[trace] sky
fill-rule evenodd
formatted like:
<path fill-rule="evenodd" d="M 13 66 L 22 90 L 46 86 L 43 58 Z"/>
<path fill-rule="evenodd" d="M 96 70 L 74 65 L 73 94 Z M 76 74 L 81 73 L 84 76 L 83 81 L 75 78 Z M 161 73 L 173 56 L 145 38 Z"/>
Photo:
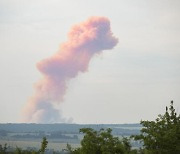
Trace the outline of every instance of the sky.
<path fill-rule="evenodd" d="M 142 120 L 154 120 L 158 114 L 163 114 L 165 110 L 165 106 L 169 105 L 172 99 L 176 110 L 180 114 L 180 8 L 180 0 L 115 0 L 111 1 L 105 0 L 50 0 L 52 1 L 44 0 L 0 0 L 0 68 L 1 72 L 0 89 L 0 123 L 10 123 L 21 122 L 23 109 L 34 92 L 35 83 L 41 79 L 42 75 L 36 67 L 38 62 L 51 56 L 59 50 L 59 45 L 67 40 L 67 35 L 72 26 L 86 20 L 91 16 L 104 17 L 108 18 L 111 24 L 111 29 L 114 36 L 118 38 L 119 42 L 113 49 L 103 51 L 103 53 L 94 56 L 91 60 L 88 67 L 88 71 L 79 73 L 76 77 L 67 82 L 67 89 L 62 101 L 55 107 L 60 111 L 61 115 L 65 121 L 56 121 L 58 122 L 89 123 L 136 123 Z"/>

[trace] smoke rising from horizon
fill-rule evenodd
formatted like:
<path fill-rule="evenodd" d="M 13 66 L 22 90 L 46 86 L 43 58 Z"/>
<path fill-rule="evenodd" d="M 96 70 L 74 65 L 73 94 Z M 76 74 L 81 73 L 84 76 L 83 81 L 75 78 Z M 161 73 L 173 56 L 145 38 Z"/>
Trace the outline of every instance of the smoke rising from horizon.
<path fill-rule="evenodd" d="M 88 65 L 92 57 L 96 54 L 100 54 L 104 50 L 111 49 L 118 43 L 118 39 L 114 37 L 111 31 L 110 26 L 110 21 L 105 17 L 91 17 L 86 21 L 76 25 L 72 27 L 68 35 L 67 41 L 61 44 L 59 51 L 50 57 L 41 61 L 37 63 L 37 69 L 42 73 L 42 79 L 38 81 L 35 85 L 35 91 L 34 95 L 30 98 L 23 111 L 23 122 L 47 123 L 58 122 L 68 122 L 62 116 L 60 112 L 56 107 L 59 103 L 63 102 L 63 98 L 66 92 L 67 84 L 68 80 L 76 77 L 79 72 L 86 72 L 88 68 Z"/>

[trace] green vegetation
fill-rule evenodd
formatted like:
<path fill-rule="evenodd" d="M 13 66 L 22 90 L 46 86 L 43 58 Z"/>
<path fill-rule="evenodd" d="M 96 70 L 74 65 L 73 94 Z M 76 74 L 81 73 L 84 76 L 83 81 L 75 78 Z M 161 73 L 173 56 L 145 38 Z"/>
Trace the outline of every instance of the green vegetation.
<path fill-rule="evenodd" d="M 47 147 L 48 142 L 46 138 L 47 137 L 43 137 L 43 141 L 41 143 L 41 149 L 38 151 L 43 154 L 44 154 L 45 151 Z"/>
<path fill-rule="evenodd" d="M 90 128 L 84 128 L 79 131 L 85 134 L 84 137 L 81 142 L 81 146 L 80 148 L 72 149 L 70 145 L 67 145 L 67 148 L 70 153 L 71 154 L 127 154 L 136 153 L 136 150 L 131 150 L 131 146 L 128 139 L 127 138 L 123 138 L 123 139 L 121 142 L 118 137 L 113 137 L 112 133 L 111 135 L 112 130 L 111 129 L 107 129 L 107 130 L 102 129 L 99 131 L 94 130 Z"/>
<path fill-rule="evenodd" d="M 0 145 L 0 154 L 2 154 L 6 153 L 7 148 L 7 144 L 4 144 L 4 146 Z"/>
<path fill-rule="evenodd" d="M 169 109 L 166 106 L 166 111 L 164 115 L 159 115 L 157 119 L 154 121 L 141 121 L 141 123 L 143 126 L 143 128 L 141 129 L 141 133 L 142 134 L 133 136 L 133 137 L 135 140 L 139 140 L 143 142 L 143 146 L 142 153 L 153 154 L 180 154 L 180 115 L 178 116 L 173 106 L 173 102 L 172 100 Z"/>
<path fill-rule="evenodd" d="M 37 151 L 33 150 L 22 150 L 22 149 L 18 147 L 17 146 L 15 150 L 7 151 L 7 144 L 3 145 L 5 146 L 0 145 L 0 154 L 15 154 L 13 153 L 18 154 L 44 154 L 47 147 L 48 142 L 46 138 L 47 137 L 43 137 L 41 144 L 41 148 Z"/>

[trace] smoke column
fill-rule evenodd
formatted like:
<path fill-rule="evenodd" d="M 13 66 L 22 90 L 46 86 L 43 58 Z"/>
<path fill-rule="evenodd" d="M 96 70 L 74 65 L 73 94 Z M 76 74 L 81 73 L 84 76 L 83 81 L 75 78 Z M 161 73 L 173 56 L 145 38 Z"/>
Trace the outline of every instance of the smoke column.
<path fill-rule="evenodd" d="M 38 81 L 35 85 L 35 90 L 34 95 L 30 98 L 25 107 L 23 111 L 23 122 L 47 123 L 56 122 L 65 122 L 61 115 L 59 110 L 57 110 L 55 106 L 59 105 L 59 103 L 63 101 L 63 97 L 65 94 L 67 88 L 66 83 L 71 79 L 76 77 L 79 72 L 86 72 L 88 68 L 88 65 L 92 57 L 96 54 L 100 54 L 104 50 L 111 49 L 118 43 L 118 39 L 114 37 L 111 31 L 110 26 L 110 22 L 107 18 L 103 17 L 91 17 L 86 21 L 79 24 L 73 26 L 68 34 L 68 38 L 67 41 L 61 44 L 59 51 L 50 57 L 41 61 L 37 63 L 37 69 L 42 73 L 42 79 Z"/>

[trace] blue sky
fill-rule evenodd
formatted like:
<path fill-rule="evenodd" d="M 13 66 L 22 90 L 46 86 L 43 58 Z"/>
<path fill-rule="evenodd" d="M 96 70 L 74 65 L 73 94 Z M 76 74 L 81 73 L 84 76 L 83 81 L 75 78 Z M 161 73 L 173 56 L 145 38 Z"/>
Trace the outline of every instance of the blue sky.
<path fill-rule="evenodd" d="M 57 51 L 60 43 L 66 41 L 66 36 L 71 26 L 85 20 L 91 16 L 104 16 L 109 18 L 111 22 L 111 28 L 115 36 L 119 38 L 119 44 L 112 50 L 106 51 L 101 55 L 94 57 L 89 66 L 88 72 L 79 74 L 79 76 L 68 83 L 68 89 L 63 103 L 56 107 L 61 110 L 63 117 L 72 119 L 76 123 L 127 123 L 138 122 L 142 119 L 153 120 L 159 113 L 163 113 L 166 105 L 169 105 L 170 101 L 174 100 L 175 109 L 180 113 L 180 97 L 179 93 L 180 89 L 180 2 L 177 0 L 125 0 L 112 0 L 114 1 L 101 0 L 97 1 L 93 0 L 82 1 L 84 0 L 30 0 L 20 0 L 16 1 L 10 0 L 0 0 L 0 66 L 1 74 L 0 87 L 1 91 L 0 98 L 0 122 L 18 122 L 22 108 L 33 93 L 33 84 L 41 78 L 41 75 L 35 67 L 36 63 L 42 59 L 48 57 Z"/>

